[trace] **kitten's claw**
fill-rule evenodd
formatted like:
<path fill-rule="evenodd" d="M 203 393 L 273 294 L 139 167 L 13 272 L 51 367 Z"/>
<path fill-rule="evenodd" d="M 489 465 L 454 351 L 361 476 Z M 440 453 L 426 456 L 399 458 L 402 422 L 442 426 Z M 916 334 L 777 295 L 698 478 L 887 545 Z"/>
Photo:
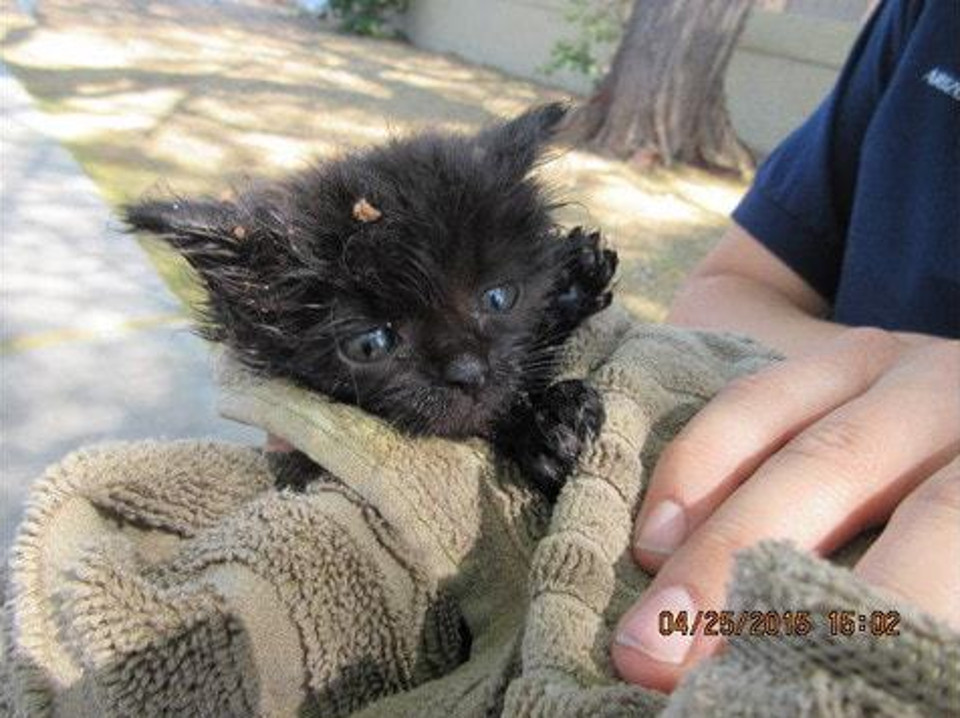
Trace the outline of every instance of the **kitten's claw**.
<path fill-rule="evenodd" d="M 605 418 L 602 401 L 597 391 L 580 380 L 566 380 L 553 385 L 536 400 L 531 421 L 519 423 L 517 427 L 521 432 L 514 447 L 514 457 L 530 480 L 553 502 L 565 482 L 573 471 L 586 443 L 598 434 Z"/>
<path fill-rule="evenodd" d="M 568 253 L 564 275 L 558 286 L 556 306 L 563 322 L 574 327 L 589 316 L 606 308 L 613 298 L 609 286 L 618 266 L 618 257 L 616 252 L 603 246 L 599 231 L 587 233 L 580 227 L 574 227 L 562 241 L 568 243 Z"/>
<path fill-rule="evenodd" d="M 571 250 L 574 254 L 571 268 L 572 278 L 591 293 L 600 294 L 607 288 L 615 273 L 618 262 L 618 257 L 615 251 L 605 247 L 599 231 L 585 232 L 582 227 L 575 227 L 567 236 L 566 241 L 572 244 Z"/>

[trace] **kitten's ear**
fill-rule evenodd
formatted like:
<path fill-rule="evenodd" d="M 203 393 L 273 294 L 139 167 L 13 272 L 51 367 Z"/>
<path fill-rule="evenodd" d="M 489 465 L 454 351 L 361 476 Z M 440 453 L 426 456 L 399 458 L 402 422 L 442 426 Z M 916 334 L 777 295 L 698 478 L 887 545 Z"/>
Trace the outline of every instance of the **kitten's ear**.
<path fill-rule="evenodd" d="M 492 159 L 504 170 L 517 179 L 521 178 L 534 167 L 547 145 L 560 129 L 562 122 L 568 113 L 569 107 L 566 103 L 556 102 L 535 107 L 514 118 L 481 133 L 477 140 L 480 147 L 492 155 Z"/>
<path fill-rule="evenodd" d="M 122 209 L 122 216 L 128 230 L 149 232 L 160 237 L 185 257 L 188 262 L 202 274 L 219 266 L 236 262 L 240 254 L 239 243 L 245 238 L 247 231 L 240 219 L 240 209 L 232 202 L 203 199 L 199 200 L 176 199 L 172 200 L 151 200 L 125 205 Z"/>

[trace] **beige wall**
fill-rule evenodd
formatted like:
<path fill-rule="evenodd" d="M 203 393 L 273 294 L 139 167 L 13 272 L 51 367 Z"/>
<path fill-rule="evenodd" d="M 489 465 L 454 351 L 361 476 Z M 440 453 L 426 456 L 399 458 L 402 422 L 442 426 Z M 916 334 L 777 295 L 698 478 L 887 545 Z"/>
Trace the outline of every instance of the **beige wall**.
<path fill-rule="evenodd" d="M 765 154 L 809 113 L 829 89 L 857 33 L 858 23 L 850 18 L 859 15 L 861 0 L 849 0 L 832 6 L 843 11 L 832 15 L 849 19 L 832 19 L 823 12 L 779 12 L 762 9 L 754 10 L 733 57 L 727 78 L 728 105 L 735 125 L 746 143 Z M 405 22 L 405 31 L 415 45 L 436 51 L 454 53 L 466 59 L 578 93 L 589 92 L 589 83 L 581 76 L 569 73 L 546 76 L 541 71 L 556 40 L 571 33 L 563 15 L 564 0 L 413 0 Z"/>

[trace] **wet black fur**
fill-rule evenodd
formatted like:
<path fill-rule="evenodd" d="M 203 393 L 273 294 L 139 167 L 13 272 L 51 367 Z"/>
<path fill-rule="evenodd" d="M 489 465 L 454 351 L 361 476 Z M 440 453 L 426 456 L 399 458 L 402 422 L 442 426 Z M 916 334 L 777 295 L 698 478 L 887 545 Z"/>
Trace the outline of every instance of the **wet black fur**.
<path fill-rule="evenodd" d="M 552 202 L 531 173 L 565 109 L 560 104 L 541 106 L 473 136 L 427 132 L 323 163 L 278 182 L 246 189 L 235 200 L 189 199 L 146 201 L 125 207 L 129 228 L 158 234 L 186 258 L 205 285 L 209 297 L 198 322 L 204 337 L 226 344 L 245 365 L 264 374 L 285 378 L 381 416 L 410 434 L 487 437 L 518 462 L 545 492 L 554 496 L 576 460 L 584 441 L 599 429 L 604 414 L 597 395 L 579 381 L 551 385 L 558 348 L 580 321 L 610 303 L 608 285 L 616 265 L 616 254 L 600 247 L 598 234 L 560 230 L 551 217 Z M 402 340 L 395 354 L 381 363 L 361 364 L 347 360 L 340 348 L 344 339 L 389 321 Z M 518 286 L 521 295 L 511 312 L 493 315 L 478 311 L 478 294 L 508 281 Z M 465 388 L 448 380 L 451 362 L 467 355 L 482 364 L 480 384 Z M 357 220 L 353 207 L 362 197 L 382 215 L 374 221 Z"/>

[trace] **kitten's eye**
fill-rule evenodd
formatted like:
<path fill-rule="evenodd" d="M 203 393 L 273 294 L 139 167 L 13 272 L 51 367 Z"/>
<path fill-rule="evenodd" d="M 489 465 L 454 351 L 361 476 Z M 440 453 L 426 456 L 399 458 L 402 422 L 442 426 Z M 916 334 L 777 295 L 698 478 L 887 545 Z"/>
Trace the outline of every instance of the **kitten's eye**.
<path fill-rule="evenodd" d="M 519 294 L 519 289 L 514 283 L 509 283 L 504 285 L 491 288 L 482 293 L 480 300 L 481 310 L 490 313 L 503 313 L 509 311 L 516 304 Z"/>
<path fill-rule="evenodd" d="M 340 351 L 349 360 L 359 363 L 371 363 L 383 360 L 395 350 L 399 342 L 399 338 L 390 326 L 380 326 L 349 338 L 340 343 Z"/>

